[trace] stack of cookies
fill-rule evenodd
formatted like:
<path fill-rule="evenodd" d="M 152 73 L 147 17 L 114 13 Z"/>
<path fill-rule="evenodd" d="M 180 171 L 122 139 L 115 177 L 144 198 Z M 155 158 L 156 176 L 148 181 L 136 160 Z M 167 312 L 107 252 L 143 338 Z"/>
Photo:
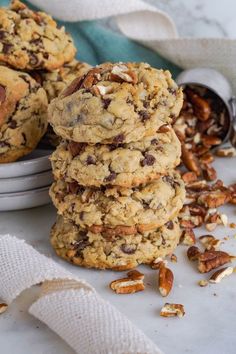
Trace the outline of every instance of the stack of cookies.
<path fill-rule="evenodd" d="M 181 148 L 180 143 L 172 128 L 171 123 L 179 114 L 183 102 L 182 92 L 173 81 L 169 72 L 155 69 L 144 63 L 106 63 L 89 70 L 86 74 L 74 80 L 49 106 L 49 120 L 57 134 L 64 139 L 54 152 L 51 159 L 55 181 L 51 187 L 50 194 L 59 214 L 56 222 L 51 231 L 51 243 L 57 254 L 74 264 L 89 267 L 123 270 L 132 268 L 142 263 L 148 264 L 158 257 L 172 253 L 179 241 L 180 231 L 177 216 L 183 205 L 185 194 L 184 186 L 179 174 L 174 169 L 180 163 Z"/>
<path fill-rule="evenodd" d="M 17 0 L 13 0 L 9 8 L 0 8 L 0 163 L 12 162 L 33 151 L 47 130 L 47 115 L 48 101 L 57 96 L 60 91 L 76 77 L 88 70 L 89 65 L 79 62 L 74 59 L 76 51 L 71 37 L 66 33 L 64 28 L 58 28 L 56 22 L 47 14 L 30 10 L 26 5 Z M 47 138 L 52 136 L 47 133 Z"/>

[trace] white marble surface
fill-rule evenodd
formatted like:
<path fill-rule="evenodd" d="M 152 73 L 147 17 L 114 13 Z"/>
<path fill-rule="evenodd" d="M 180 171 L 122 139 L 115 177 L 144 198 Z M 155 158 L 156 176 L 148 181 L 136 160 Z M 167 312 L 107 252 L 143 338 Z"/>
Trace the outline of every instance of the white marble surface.
<path fill-rule="evenodd" d="M 186 247 L 180 246 L 177 251 L 178 263 L 170 265 L 175 275 L 175 286 L 167 301 L 185 304 L 186 316 L 181 319 L 164 319 L 159 316 L 160 309 L 165 301 L 157 292 L 156 272 L 145 266 L 139 268 L 145 273 L 146 291 L 131 295 L 116 295 L 108 287 L 109 282 L 117 278 L 122 274 L 108 271 L 99 271 L 77 268 L 57 258 L 54 254 L 49 244 L 48 237 L 50 228 L 55 219 L 55 209 L 50 205 L 44 207 L 10 213 L 6 212 L 0 214 L 0 234 L 9 233 L 24 239 L 39 251 L 54 259 L 71 271 L 90 282 L 105 299 L 111 301 L 120 311 L 124 313 L 154 341 L 167 354 L 181 354 L 185 353 L 200 354 L 235 354 L 236 341 L 235 332 L 236 292 L 236 273 L 216 285 L 212 284 L 205 288 L 200 288 L 197 284 L 198 280 L 207 277 L 198 273 L 195 265 L 190 263 L 186 258 Z M 61 354 L 72 354 L 73 352 L 64 342 L 41 323 L 27 314 L 27 307 L 37 294 L 37 288 L 23 293 L 6 313 L 0 316 L 0 341 L 2 354 Z M 223 178 L 226 183 L 231 183 L 236 181 L 235 170 L 236 158 L 232 159 L 218 159 L 215 165 L 219 173 L 219 177 Z M 230 240 L 225 243 L 222 248 L 236 255 L 236 239 L 232 236 L 236 235 L 236 230 L 219 227 L 214 234 L 219 237 L 230 236 Z M 229 206 L 224 209 L 232 222 L 236 222 L 236 207 Z M 198 234 L 206 233 L 206 230 L 197 230 Z"/>
<path fill-rule="evenodd" d="M 225 1 L 218 0 L 146 0 L 150 3 L 167 12 L 172 17 L 176 24 L 180 35 L 190 37 L 221 37 L 236 38 L 236 23 L 235 19 L 236 11 L 236 0 L 223 0 Z"/>

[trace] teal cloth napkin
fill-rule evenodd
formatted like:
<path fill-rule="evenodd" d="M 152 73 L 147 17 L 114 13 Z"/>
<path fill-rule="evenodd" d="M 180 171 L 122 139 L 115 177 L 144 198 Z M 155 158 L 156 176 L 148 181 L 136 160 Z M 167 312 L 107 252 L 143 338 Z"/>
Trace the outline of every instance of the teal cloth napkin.
<path fill-rule="evenodd" d="M 127 38 L 106 28 L 98 21 L 87 21 L 71 23 L 59 21 L 59 24 L 65 26 L 66 30 L 72 35 L 77 49 L 77 59 L 90 63 L 92 66 L 107 61 L 117 62 L 118 61 L 135 61 L 139 62 L 142 61 L 147 62 L 154 67 L 165 69 L 169 69 L 174 77 L 180 72 L 180 68 L 179 68 L 153 51 L 145 47 L 140 44 L 130 40 Z M 9 0 L 0 0 L 0 6 L 6 6 L 9 4 Z M 34 8 L 31 4 L 27 4 L 32 8 Z"/>

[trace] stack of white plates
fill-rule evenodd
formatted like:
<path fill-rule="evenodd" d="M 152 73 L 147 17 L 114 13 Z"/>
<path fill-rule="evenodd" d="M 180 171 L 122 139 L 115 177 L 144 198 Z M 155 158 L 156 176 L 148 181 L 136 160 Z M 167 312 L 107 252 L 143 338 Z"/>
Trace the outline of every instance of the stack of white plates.
<path fill-rule="evenodd" d="M 49 188 L 53 180 L 49 158 L 51 151 L 47 150 L 36 149 L 35 151 L 18 161 L 12 163 L 0 164 L 0 211 L 15 210 L 30 208 L 43 205 L 50 203 L 49 192 Z"/>

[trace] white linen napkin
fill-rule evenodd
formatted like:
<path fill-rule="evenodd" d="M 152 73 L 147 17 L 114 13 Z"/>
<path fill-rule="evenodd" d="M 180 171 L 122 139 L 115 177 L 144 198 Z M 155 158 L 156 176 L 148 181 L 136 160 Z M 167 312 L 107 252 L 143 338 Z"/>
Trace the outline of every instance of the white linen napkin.
<path fill-rule="evenodd" d="M 155 7 L 148 4 L 141 0 L 104 0 L 100 1 L 94 0 L 29 0 L 35 5 L 50 13 L 57 18 L 62 20 L 74 22 L 77 21 L 97 19 L 114 16 L 122 33 L 126 36 L 132 39 L 140 42 L 156 51 L 174 63 L 183 68 L 203 67 L 205 66 L 214 68 L 221 71 L 231 82 L 236 93 L 236 67 L 235 63 L 236 53 L 236 39 L 216 38 L 179 38 L 177 32 L 174 22 L 165 12 L 159 10 Z"/>
<path fill-rule="evenodd" d="M 158 354 L 162 353 L 151 340 L 147 338 L 143 332 L 137 328 L 122 314 L 109 303 L 100 297 L 92 286 L 64 269 L 52 260 L 39 253 L 31 246 L 26 244 L 24 241 L 8 235 L 0 235 L 0 296 L 6 303 L 10 304 L 23 290 L 27 289 L 36 284 L 42 283 L 42 293 L 38 300 L 31 305 L 29 309 L 30 313 L 43 322 L 60 336 L 79 354 Z"/>

